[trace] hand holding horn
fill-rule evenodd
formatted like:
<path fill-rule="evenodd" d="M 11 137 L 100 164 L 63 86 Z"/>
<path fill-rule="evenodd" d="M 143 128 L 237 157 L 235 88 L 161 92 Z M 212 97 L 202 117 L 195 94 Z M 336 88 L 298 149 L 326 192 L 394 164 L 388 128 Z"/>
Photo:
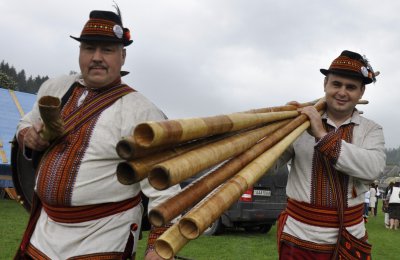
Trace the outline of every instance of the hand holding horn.
<path fill-rule="evenodd" d="M 39 99 L 38 103 L 40 115 L 42 119 L 44 125 L 43 129 L 39 133 L 42 138 L 47 141 L 51 141 L 62 135 L 64 130 L 63 123 L 60 112 L 61 107 L 61 103 L 60 99 L 52 96 L 44 96 Z"/>

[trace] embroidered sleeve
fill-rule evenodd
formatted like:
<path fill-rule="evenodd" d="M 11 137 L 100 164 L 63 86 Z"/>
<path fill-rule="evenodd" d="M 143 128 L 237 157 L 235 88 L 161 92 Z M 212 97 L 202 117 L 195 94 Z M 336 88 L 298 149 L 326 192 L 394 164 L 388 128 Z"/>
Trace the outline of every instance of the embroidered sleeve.
<path fill-rule="evenodd" d="M 341 144 L 341 139 L 342 141 L 340 134 L 334 131 L 331 131 L 318 141 L 318 142 L 315 147 L 315 149 L 322 153 L 325 156 L 334 164 L 336 163 L 340 154 Z"/>
<path fill-rule="evenodd" d="M 155 241 L 171 226 L 173 225 L 171 224 L 167 224 L 167 225 L 160 227 L 156 227 L 152 225 L 151 228 L 148 238 L 146 252 L 145 250 L 145 254 L 146 256 L 148 252 L 156 250 L 155 249 Z"/>

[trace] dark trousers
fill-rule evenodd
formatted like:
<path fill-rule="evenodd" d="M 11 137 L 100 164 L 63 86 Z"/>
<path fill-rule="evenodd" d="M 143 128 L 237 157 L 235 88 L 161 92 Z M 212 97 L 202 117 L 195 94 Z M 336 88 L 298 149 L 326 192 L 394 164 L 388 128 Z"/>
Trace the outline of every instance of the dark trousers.
<path fill-rule="evenodd" d="M 369 214 L 369 203 L 364 203 L 364 216 L 368 216 Z"/>
<path fill-rule="evenodd" d="M 377 211 L 378 207 L 378 199 L 379 201 L 378 197 L 376 197 L 376 201 L 374 211 L 374 215 L 377 216 L 377 215 L 378 209 Z"/>

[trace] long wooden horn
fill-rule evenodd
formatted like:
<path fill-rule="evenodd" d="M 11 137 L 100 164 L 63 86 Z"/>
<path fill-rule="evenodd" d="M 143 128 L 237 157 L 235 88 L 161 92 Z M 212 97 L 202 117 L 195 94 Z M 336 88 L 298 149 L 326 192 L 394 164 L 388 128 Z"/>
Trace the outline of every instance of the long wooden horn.
<path fill-rule="evenodd" d="M 160 152 L 169 148 L 164 147 L 158 147 L 147 149 L 143 149 L 142 147 L 138 146 L 134 140 L 133 136 L 128 136 L 124 137 L 117 143 L 116 148 L 117 153 L 119 157 L 125 160 L 130 161 L 134 159 L 146 157 L 146 156 Z"/>
<path fill-rule="evenodd" d="M 51 141 L 55 139 L 63 133 L 64 129 L 64 124 L 60 114 L 61 102 L 59 98 L 51 96 L 42 96 L 38 102 L 39 112 L 43 122 L 44 126 L 42 130 L 39 134 L 44 140 Z"/>
<path fill-rule="evenodd" d="M 158 164 L 154 166 L 150 173 L 148 178 L 151 185 L 155 188 L 160 190 L 165 189 L 173 185 L 177 184 L 201 171 L 211 167 L 233 156 L 235 156 L 248 149 L 263 137 L 272 132 L 273 131 L 266 132 L 264 128 L 258 128 L 248 132 L 248 134 L 242 134 L 221 140 L 221 141 L 206 147 L 202 147 Z M 318 109 L 316 110 L 321 110 L 325 103 L 321 101 L 314 106 Z M 280 123 L 278 121 L 270 126 Z M 301 118 L 307 118 L 305 115 Z"/>
<path fill-rule="evenodd" d="M 233 135 L 239 133 L 237 132 L 232 132 L 216 135 L 211 136 L 194 140 L 190 140 L 184 143 L 172 145 L 167 145 L 147 148 L 138 145 L 135 140 L 133 136 L 128 136 L 124 137 L 117 143 L 116 148 L 117 153 L 119 157 L 125 160 L 130 161 L 140 158 L 151 156 L 158 153 L 162 153 L 169 150 L 174 149 L 184 150 L 191 149 L 190 147 L 195 147 L 216 141 Z"/>
<path fill-rule="evenodd" d="M 245 112 L 249 113 L 265 113 L 272 112 L 289 111 L 296 110 L 300 107 L 311 106 L 316 104 L 320 99 L 317 99 L 309 102 L 301 103 L 300 102 L 299 106 L 291 105 L 278 106 L 272 107 L 268 107 L 264 108 L 252 109 Z"/>
<path fill-rule="evenodd" d="M 161 162 L 175 157 L 197 148 L 203 146 L 216 140 L 222 139 L 224 137 L 215 137 L 201 140 L 170 148 L 166 150 L 143 157 L 122 162 L 118 164 L 116 173 L 119 182 L 127 185 L 135 183 L 140 181 L 148 177 L 149 173 L 154 165 Z"/>
<path fill-rule="evenodd" d="M 188 208 L 192 207 L 214 189 L 238 172 L 241 169 L 250 162 L 277 143 L 283 138 L 307 120 L 307 116 L 299 116 L 274 132 L 243 153 L 232 159 L 214 171 L 198 179 L 186 187 L 181 192 L 167 200 L 151 210 L 149 214 L 149 219 L 152 224 L 156 226 L 161 226 L 167 223 Z M 323 104 L 316 106 L 318 111 L 323 109 Z"/>
<path fill-rule="evenodd" d="M 171 159 L 162 162 L 155 165 L 149 174 L 148 179 L 150 184 L 155 188 L 161 190 L 165 189 L 173 185 L 177 184 L 201 171 L 211 167 L 243 152 L 253 146 L 261 139 L 289 122 L 288 120 L 283 120 L 285 121 L 276 122 L 264 127 L 259 128 L 233 136 L 224 139 L 214 143 L 193 150 Z"/>
<path fill-rule="evenodd" d="M 274 145 L 307 120 L 306 116 L 302 115 L 297 117 L 262 140 L 248 150 L 227 162 L 217 169 L 202 177 L 196 180 L 183 189 L 181 192 L 167 200 L 151 210 L 149 214 L 149 219 L 152 224 L 156 226 L 161 226 L 167 223 L 176 217 L 182 212 L 188 208 L 192 207 L 214 189 L 231 177 L 246 165 Z M 320 111 L 324 108 L 324 103 L 316 104 L 316 109 Z"/>
<path fill-rule="evenodd" d="M 236 201 L 238 200 L 243 193 L 269 170 L 284 151 L 310 126 L 310 122 L 306 121 L 278 143 L 245 167 L 236 175 L 229 180 L 213 193 L 190 211 L 179 221 L 179 229 L 182 235 L 188 239 L 195 239 L 221 215 L 225 211 Z"/>
<path fill-rule="evenodd" d="M 133 157 L 132 159 L 127 161 L 122 162 L 118 164 L 116 173 L 118 181 L 123 184 L 128 185 L 132 184 L 147 178 L 150 171 L 154 165 L 161 162 L 175 157 L 190 151 L 233 135 L 233 133 L 229 133 L 227 134 L 219 135 L 197 140 L 180 145 L 168 148 L 167 150 L 163 150 L 159 152 L 151 153 L 147 156 L 136 158 L 132 154 L 128 155 L 130 153 L 129 149 L 125 149 L 125 151 L 119 153 L 124 154 L 129 158 Z M 129 137 L 122 140 L 117 144 L 124 144 L 120 146 L 117 145 L 117 149 L 123 147 L 136 147 L 133 142 L 133 138 Z M 144 151 L 139 154 L 143 154 L 147 151 Z M 134 154 L 138 154 L 137 153 L 132 150 Z M 142 148 L 138 148 L 141 150 Z"/>
<path fill-rule="evenodd" d="M 325 99 L 324 98 L 320 98 L 309 102 L 301 103 L 297 106 L 291 105 L 278 106 L 274 107 L 268 107 L 264 108 L 252 109 L 244 112 L 253 113 L 264 113 L 271 112 L 286 111 L 297 110 L 299 107 L 312 106 L 319 102 L 321 99 Z M 367 100 L 360 99 L 358 102 L 358 104 L 364 105 L 369 103 L 369 101 Z"/>
<path fill-rule="evenodd" d="M 250 163 L 237 174 L 213 192 L 213 195 L 210 195 L 200 203 L 194 207 L 191 211 L 182 218 L 179 223 L 179 227 L 182 235 L 189 239 L 193 239 L 197 237 L 241 196 L 247 188 L 255 183 L 260 177 L 266 173 L 279 157 L 287 148 L 293 142 L 310 126 L 310 123 L 305 115 L 300 115 L 298 120 L 306 119 L 307 120 L 303 123 L 270 149 L 265 152 Z M 321 99 L 315 106 L 322 114 L 322 110 L 325 106 L 325 102 Z"/>
<path fill-rule="evenodd" d="M 174 144 L 218 134 L 236 131 L 275 121 L 294 117 L 298 115 L 296 111 L 284 111 L 282 112 L 258 113 L 236 113 L 232 114 L 201 118 L 193 118 L 174 120 L 167 120 L 159 122 L 148 122 L 140 124 L 134 129 L 134 138 L 136 143 L 140 146 L 147 147 L 151 147 L 169 144 Z"/>
<path fill-rule="evenodd" d="M 189 242 L 189 240 L 182 236 L 183 235 L 179 232 L 178 223 L 175 223 L 174 225 L 170 227 L 156 240 L 155 245 L 155 250 L 157 254 L 161 257 L 165 259 L 172 259 L 180 249 Z"/>

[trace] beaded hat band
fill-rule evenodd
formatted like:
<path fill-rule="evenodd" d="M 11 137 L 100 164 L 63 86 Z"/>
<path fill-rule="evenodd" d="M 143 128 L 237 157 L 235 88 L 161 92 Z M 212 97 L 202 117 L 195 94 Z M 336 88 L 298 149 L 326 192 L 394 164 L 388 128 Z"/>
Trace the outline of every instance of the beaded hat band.
<path fill-rule="evenodd" d="M 374 72 L 367 59 L 359 54 L 357 53 L 345 50 L 332 62 L 328 70 L 324 69 L 320 69 L 322 74 L 327 75 L 331 73 L 345 76 L 352 77 L 361 78 L 364 84 L 368 84 L 376 81 L 375 76 L 377 76 L 379 72 Z"/>

